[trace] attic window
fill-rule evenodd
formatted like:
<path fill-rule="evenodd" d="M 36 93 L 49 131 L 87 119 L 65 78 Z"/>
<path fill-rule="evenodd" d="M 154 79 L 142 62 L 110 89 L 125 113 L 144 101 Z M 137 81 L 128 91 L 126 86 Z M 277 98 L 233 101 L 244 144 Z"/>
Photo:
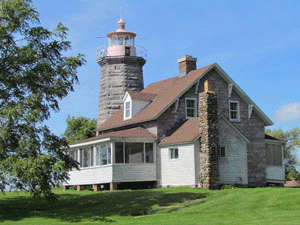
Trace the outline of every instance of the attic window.
<path fill-rule="evenodd" d="M 240 114 L 239 101 L 230 101 L 229 104 L 229 115 L 230 121 L 239 122 L 240 120 Z"/>
<path fill-rule="evenodd" d="M 192 118 L 197 116 L 197 113 L 196 108 L 197 110 L 196 103 L 196 99 L 194 98 L 187 98 L 185 99 L 186 107 L 186 118 Z"/>
<path fill-rule="evenodd" d="M 125 102 L 124 111 L 124 119 L 130 119 L 131 117 L 131 103 L 132 102 L 129 101 Z"/>

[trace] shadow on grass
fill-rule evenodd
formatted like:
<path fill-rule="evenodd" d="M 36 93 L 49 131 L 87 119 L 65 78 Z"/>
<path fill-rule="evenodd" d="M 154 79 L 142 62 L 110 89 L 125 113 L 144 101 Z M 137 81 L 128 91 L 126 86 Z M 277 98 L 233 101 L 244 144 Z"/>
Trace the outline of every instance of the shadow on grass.
<path fill-rule="evenodd" d="M 96 221 L 115 222 L 108 218 L 110 216 L 132 216 L 145 215 L 152 211 L 156 207 L 168 206 L 174 204 L 196 199 L 203 199 L 207 197 L 207 193 L 187 192 L 181 192 L 171 193 L 167 191 L 151 190 L 139 190 L 135 191 L 120 191 L 112 192 L 86 193 L 83 195 L 72 192 L 61 194 L 58 201 L 50 203 L 43 199 L 35 199 L 31 197 L 19 197 L 0 200 L 0 223 L 8 220 L 13 221 L 17 221 L 26 218 L 32 218 L 36 217 L 43 218 L 54 218 L 62 221 L 75 222 L 79 222 L 86 219 Z"/>

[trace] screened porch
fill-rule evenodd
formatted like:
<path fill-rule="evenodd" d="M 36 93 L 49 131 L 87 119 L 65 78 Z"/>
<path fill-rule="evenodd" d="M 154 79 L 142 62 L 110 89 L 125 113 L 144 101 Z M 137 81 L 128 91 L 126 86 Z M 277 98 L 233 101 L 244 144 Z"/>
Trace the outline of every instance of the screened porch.
<path fill-rule="evenodd" d="M 134 182 L 145 181 L 156 181 L 156 142 L 153 140 L 135 141 L 128 139 L 124 140 L 109 140 L 105 139 L 93 144 L 89 142 L 77 145 L 78 146 L 71 146 L 69 153 L 72 158 L 78 162 L 80 166 L 80 170 L 73 169 L 69 172 L 70 180 L 64 185 L 68 186 L 75 185 L 86 185 L 112 183 Z"/>

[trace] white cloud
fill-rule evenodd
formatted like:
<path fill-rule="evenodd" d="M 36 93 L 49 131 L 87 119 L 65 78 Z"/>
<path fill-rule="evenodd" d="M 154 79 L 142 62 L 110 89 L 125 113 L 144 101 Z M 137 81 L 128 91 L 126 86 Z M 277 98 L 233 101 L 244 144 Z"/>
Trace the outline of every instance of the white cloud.
<path fill-rule="evenodd" d="M 281 106 L 275 113 L 275 119 L 277 120 L 281 123 L 288 123 L 288 122 L 300 120 L 300 102 L 295 102 L 293 103 L 289 103 Z"/>

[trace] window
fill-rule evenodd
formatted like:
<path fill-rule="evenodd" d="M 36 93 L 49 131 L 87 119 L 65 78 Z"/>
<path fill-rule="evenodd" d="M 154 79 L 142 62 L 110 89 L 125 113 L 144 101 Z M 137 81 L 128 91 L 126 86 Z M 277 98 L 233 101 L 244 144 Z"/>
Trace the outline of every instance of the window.
<path fill-rule="evenodd" d="M 77 161 L 78 161 L 78 150 L 76 149 L 71 149 L 69 152 L 70 157 L 74 160 Z"/>
<path fill-rule="evenodd" d="M 190 118 L 197 117 L 197 110 L 196 103 L 196 99 L 191 98 L 187 98 L 185 99 L 186 107 L 186 118 Z"/>
<path fill-rule="evenodd" d="M 130 101 L 126 101 L 128 102 L 125 102 L 124 113 L 124 119 L 130 119 L 131 117 L 131 106 Z"/>
<path fill-rule="evenodd" d="M 277 144 L 266 144 L 266 153 L 267 165 L 274 166 L 282 166 L 282 146 Z"/>
<path fill-rule="evenodd" d="M 89 167 L 93 166 L 93 147 L 89 147 L 81 149 L 80 150 L 80 167 Z"/>
<path fill-rule="evenodd" d="M 170 159 L 175 159 L 179 158 L 179 155 L 178 148 L 171 148 L 169 149 L 170 153 Z"/>
<path fill-rule="evenodd" d="M 153 147 L 153 143 L 149 143 L 139 142 L 141 143 L 133 142 L 126 142 L 124 143 L 120 142 L 116 142 L 115 145 L 115 162 L 118 163 L 124 163 L 128 164 L 133 163 L 153 163 L 154 161 Z"/>
<path fill-rule="evenodd" d="M 218 153 L 219 157 L 226 157 L 226 152 L 225 149 L 226 151 L 225 147 L 221 146 L 219 146 L 218 149 Z"/>
<path fill-rule="evenodd" d="M 103 144 L 105 145 L 100 145 L 96 147 L 97 151 L 96 152 L 96 165 L 104 165 L 111 164 L 111 145 L 109 144 Z"/>
<path fill-rule="evenodd" d="M 230 101 L 229 104 L 229 117 L 231 121 L 240 121 L 240 115 L 239 102 L 237 101 Z"/>

